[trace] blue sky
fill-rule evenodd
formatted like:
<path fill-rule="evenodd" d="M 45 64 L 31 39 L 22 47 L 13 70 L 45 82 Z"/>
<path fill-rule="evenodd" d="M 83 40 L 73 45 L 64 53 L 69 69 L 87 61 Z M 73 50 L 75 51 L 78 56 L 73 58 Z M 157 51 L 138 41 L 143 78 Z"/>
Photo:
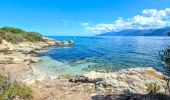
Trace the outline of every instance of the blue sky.
<path fill-rule="evenodd" d="M 24 29 L 28 31 L 37 31 L 47 36 L 57 35 L 62 36 L 89 36 L 97 34 L 104 32 L 113 31 L 118 31 L 127 28 L 138 28 L 142 29 L 149 28 L 157 28 L 164 27 L 170 25 L 170 0 L 0 0 L 0 27 L 7 26 L 17 27 Z"/>

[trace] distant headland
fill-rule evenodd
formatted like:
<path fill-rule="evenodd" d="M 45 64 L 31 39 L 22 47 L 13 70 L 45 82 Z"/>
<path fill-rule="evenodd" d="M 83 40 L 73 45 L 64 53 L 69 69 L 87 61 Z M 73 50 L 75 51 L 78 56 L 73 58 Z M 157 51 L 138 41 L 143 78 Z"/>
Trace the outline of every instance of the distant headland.
<path fill-rule="evenodd" d="M 138 29 L 129 29 L 118 31 L 114 31 L 103 33 L 96 36 L 168 36 L 167 32 L 168 33 L 170 29 L 170 27 L 165 27 L 167 28 L 153 29 L 144 29 L 146 30 Z"/>

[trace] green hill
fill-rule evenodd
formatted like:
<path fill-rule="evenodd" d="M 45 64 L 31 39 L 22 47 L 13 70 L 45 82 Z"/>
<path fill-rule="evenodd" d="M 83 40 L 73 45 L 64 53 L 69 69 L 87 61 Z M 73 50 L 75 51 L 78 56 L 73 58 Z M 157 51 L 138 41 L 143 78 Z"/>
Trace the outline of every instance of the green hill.
<path fill-rule="evenodd" d="M 0 28 L 0 38 L 1 38 L 7 41 L 12 43 L 16 43 L 28 41 L 33 42 L 43 41 L 43 39 L 42 35 L 36 32 L 28 32 L 18 28 L 8 27 L 2 27 L 4 28 Z"/>

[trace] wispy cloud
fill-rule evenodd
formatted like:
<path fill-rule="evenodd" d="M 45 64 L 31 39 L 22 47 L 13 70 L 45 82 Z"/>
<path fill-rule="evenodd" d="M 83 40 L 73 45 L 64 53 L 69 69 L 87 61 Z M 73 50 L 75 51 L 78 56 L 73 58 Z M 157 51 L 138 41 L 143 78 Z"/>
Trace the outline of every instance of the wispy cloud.
<path fill-rule="evenodd" d="M 96 33 L 100 33 L 112 31 L 118 31 L 126 29 L 156 29 L 164 27 L 170 26 L 170 8 L 167 8 L 163 10 L 151 9 L 147 9 L 143 10 L 141 14 L 139 15 L 137 15 L 133 17 L 125 19 L 123 18 L 117 18 L 119 19 L 114 22 L 115 23 L 107 24 L 103 24 L 105 23 L 101 24 L 93 25 L 92 26 L 88 24 L 84 23 L 85 24 L 81 24 L 85 27 L 85 29 L 90 31 L 91 32 Z"/>
<path fill-rule="evenodd" d="M 74 22 L 69 20 L 64 19 L 63 22 L 64 26 L 68 26 L 66 25 L 70 24 Z"/>
<path fill-rule="evenodd" d="M 83 26 L 88 26 L 90 24 L 86 22 L 82 23 L 79 24 Z"/>

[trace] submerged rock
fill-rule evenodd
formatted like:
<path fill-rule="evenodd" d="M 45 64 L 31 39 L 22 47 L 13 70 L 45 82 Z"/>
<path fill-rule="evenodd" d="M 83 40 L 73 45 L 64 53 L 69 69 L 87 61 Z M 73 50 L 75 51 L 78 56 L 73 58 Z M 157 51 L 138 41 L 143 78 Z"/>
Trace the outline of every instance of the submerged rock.
<path fill-rule="evenodd" d="M 72 40 L 71 39 L 68 43 L 70 44 L 68 45 L 74 45 L 76 43 Z"/>
<path fill-rule="evenodd" d="M 69 43 L 66 41 L 62 41 L 60 45 L 61 46 L 67 46 Z"/>

